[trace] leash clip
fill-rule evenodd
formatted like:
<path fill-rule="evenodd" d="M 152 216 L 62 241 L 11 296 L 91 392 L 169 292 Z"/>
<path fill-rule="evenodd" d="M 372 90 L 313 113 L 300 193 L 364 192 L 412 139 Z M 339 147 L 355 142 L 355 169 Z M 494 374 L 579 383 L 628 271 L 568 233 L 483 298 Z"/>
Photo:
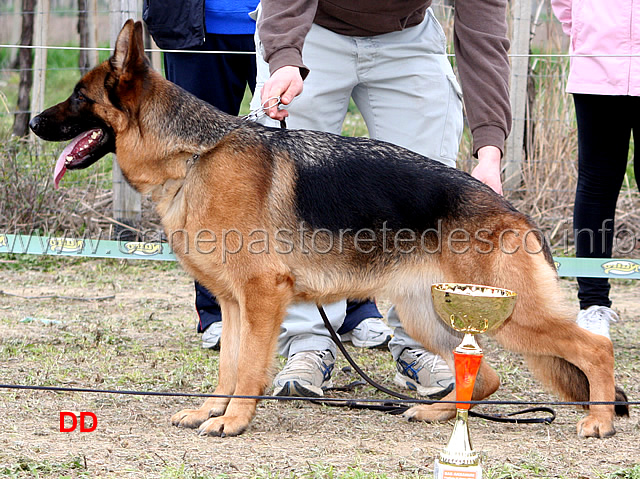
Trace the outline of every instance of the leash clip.
<path fill-rule="evenodd" d="M 262 103 L 260 107 L 250 111 L 250 113 L 245 116 L 245 119 L 251 121 L 256 121 L 260 118 L 266 115 L 266 111 L 271 108 L 276 107 L 280 110 L 286 109 L 286 105 L 282 104 L 280 96 L 274 96 L 267 99 Z"/>

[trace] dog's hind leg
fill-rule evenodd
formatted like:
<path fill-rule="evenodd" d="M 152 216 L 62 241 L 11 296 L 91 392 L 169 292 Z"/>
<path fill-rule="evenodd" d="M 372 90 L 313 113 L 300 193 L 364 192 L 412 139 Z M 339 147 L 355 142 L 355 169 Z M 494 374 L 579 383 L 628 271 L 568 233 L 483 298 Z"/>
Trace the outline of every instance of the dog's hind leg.
<path fill-rule="evenodd" d="M 564 399 L 574 401 L 610 402 L 616 400 L 616 391 L 614 379 L 614 370 L 613 349 L 611 341 L 605 337 L 593 334 L 581 328 L 572 321 L 565 321 L 548 313 L 543 321 L 547 327 L 536 327 L 523 328 L 516 334 L 528 336 L 529 341 L 513 340 L 512 336 L 516 328 L 515 323 L 520 321 L 522 311 L 513 315 L 514 322 L 506 325 L 495 338 L 507 348 L 523 353 L 536 377 L 549 386 Z M 589 415 L 578 423 L 577 432 L 581 437 L 607 437 L 616 434 L 613 423 L 614 413 L 614 405 L 590 405 Z M 530 311 L 525 321 L 533 323 L 539 321 L 531 318 L 541 313 Z"/>
<path fill-rule="evenodd" d="M 503 327 L 497 330 L 494 336 L 506 349 L 524 354 L 537 377 L 564 398 L 573 401 L 610 402 L 616 399 L 613 346 L 608 338 L 590 333 L 577 325 L 573 314 L 558 303 L 560 294 L 554 268 L 539 254 L 522 253 L 508 261 L 497 262 L 495 269 L 501 272 L 502 286 L 517 292 L 518 298 L 513 314 Z M 578 423 L 578 435 L 585 437 L 607 437 L 616 433 L 613 423 L 615 410 L 613 405 L 600 404 L 589 407 L 589 415 Z M 521 271 L 528 271 L 527 275 L 522 275 Z"/>
<path fill-rule="evenodd" d="M 447 363 L 453 373 L 454 367 L 453 350 L 460 344 L 462 336 L 456 333 L 437 317 L 432 305 L 430 287 L 432 280 L 416 277 L 407 281 L 407 285 L 393 299 L 394 304 L 405 330 L 428 350 L 441 356 Z M 456 409 L 455 404 L 447 402 L 437 402 L 433 404 L 414 406 L 405 412 L 403 416 L 412 421 L 422 420 L 427 421 L 445 421 L 455 417 Z M 481 400 L 486 398 L 498 389 L 500 383 L 498 375 L 486 362 L 482 361 L 478 373 L 474 389 L 472 400 Z M 451 391 L 442 401 L 455 401 L 455 391 Z"/>
<path fill-rule="evenodd" d="M 608 338 L 590 333 L 565 316 L 553 313 L 551 304 L 546 304 L 535 310 L 516 309 L 509 323 L 496 334 L 496 339 L 507 348 L 523 353 L 536 377 L 566 400 L 579 401 L 607 402 L 616 400 L 616 393 L 614 374 L 613 346 Z M 578 435 L 585 437 L 608 437 L 616 434 L 613 422 L 615 409 L 613 405 L 590 405 L 589 415 L 579 422 L 577 428 Z M 524 342 L 522 337 L 514 338 L 515 334 L 529 338 Z"/>
<path fill-rule="evenodd" d="M 222 311 L 223 323 L 219 361 L 218 385 L 214 391 L 215 395 L 225 396 L 234 394 L 236 386 L 237 374 L 238 352 L 240 336 L 240 308 L 238 303 L 232 300 L 225 300 L 218 298 Z M 212 397 L 207 399 L 199 409 L 185 409 L 175 414 L 171 419 L 172 424 L 180 427 L 197 428 L 211 417 L 223 415 L 231 398 Z"/>
<path fill-rule="evenodd" d="M 271 366 L 281 323 L 293 295 L 293 282 L 288 275 L 276 274 L 267 274 L 249 279 L 243 287 L 243 297 L 240 307 L 240 339 L 237 358 L 237 377 L 234 396 L 257 396 L 262 394 L 269 383 Z M 199 427 L 200 435 L 232 436 L 240 434 L 246 429 L 254 415 L 258 400 L 250 398 L 232 398 L 223 415 L 210 418 Z"/>

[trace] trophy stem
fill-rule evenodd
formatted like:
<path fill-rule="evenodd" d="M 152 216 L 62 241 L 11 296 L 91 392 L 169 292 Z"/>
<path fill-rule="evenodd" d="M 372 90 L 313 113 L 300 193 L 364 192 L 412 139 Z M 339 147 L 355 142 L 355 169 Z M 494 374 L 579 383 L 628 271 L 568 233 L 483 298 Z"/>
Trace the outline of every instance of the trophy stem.
<path fill-rule="evenodd" d="M 479 456 L 477 452 L 473 450 L 468 427 L 468 409 L 457 409 L 455 421 L 453 430 L 447 446 L 441 451 L 439 461 L 440 465 L 469 466 L 479 465 Z"/>
<path fill-rule="evenodd" d="M 465 333 L 462 341 L 454 351 L 464 354 L 482 355 L 483 353 L 475 338 L 475 334 Z"/>
<path fill-rule="evenodd" d="M 471 350 L 465 347 L 464 341 L 460 346 L 453 351 L 454 357 L 456 382 L 455 383 L 457 401 L 471 401 L 476 378 L 483 356 L 482 351 L 477 345 L 472 335 L 468 334 L 464 337 L 470 336 L 477 349 Z M 464 409 L 468 410 L 471 404 L 461 404 L 459 403 L 455 405 L 459 409 Z"/>

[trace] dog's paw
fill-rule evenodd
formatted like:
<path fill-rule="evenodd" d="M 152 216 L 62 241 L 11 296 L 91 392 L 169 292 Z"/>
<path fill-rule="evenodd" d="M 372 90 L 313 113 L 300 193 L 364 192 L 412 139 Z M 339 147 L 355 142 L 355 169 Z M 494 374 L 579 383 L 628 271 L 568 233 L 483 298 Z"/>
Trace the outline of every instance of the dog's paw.
<path fill-rule="evenodd" d="M 604 420 L 593 415 L 589 415 L 580 421 L 577 426 L 577 432 L 579 437 L 591 437 L 604 438 L 613 436 L 616 432 L 613 423 L 611 419 Z"/>
<path fill-rule="evenodd" d="M 451 404 L 442 404 L 434 403 L 436 404 L 414 406 L 407 410 L 403 415 L 408 421 L 426 421 L 430 422 L 445 421 L 449 420 L 455 417 L 455 407 Z"/>
<path fill-rule="evenodd" d="M 210 418 L 210 413 L 208 409 L 185 409 L 171 416 L 171 423 L 175 426 L 194 429 L 198 427 Z"/>
<path fill-rule="evenodd" d="M 249 422 L 237 417 L 222 416 L 218 417 L 214 417 L 209 419 L 199 427 L 198 434 L 202 436 L 218 436 L 222 437 L 231 436 L 236 436 L 243 433 L 248 426 Z"/>

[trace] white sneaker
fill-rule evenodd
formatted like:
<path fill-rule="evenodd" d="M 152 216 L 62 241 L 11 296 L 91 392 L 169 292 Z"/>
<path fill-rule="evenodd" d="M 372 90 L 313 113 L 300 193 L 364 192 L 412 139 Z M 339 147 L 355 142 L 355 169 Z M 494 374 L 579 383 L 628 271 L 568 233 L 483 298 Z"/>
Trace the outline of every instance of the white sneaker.
<path fill-rule="evenodd" d="M 393 335 L 392 331 L 380 318 L 367 318 L 352 330 L 345 334 L 341 335 L 341 341 L 346 342 L 351 341 L 354 346 L 364 348 L 381 348 L 386 347 Z"/>
<path fill-rule="evenodd" d="M 332 386 L 331 379 L 331 373 L 333 369 L 335 361 L 335 357 L 329 349 L 322 351 L 305 351 L 299 352 L 289 357 L 286 364 L 282 370 L 274 379 L 274 396 L 323 397 L 323 388 L 328 388 Z"/>
<path fill-rule="evenodd" d="M 441 357 L 421 348 L 417 349 L 405 348 L 396 362 L 397 372 L 393 382 L 399 386 L 418 392 L 422 396 L 426 396 L 434 399 L 443 397 L 454 389 L 455 381 L 454 377 L 447 364 Z"/>
<path fill-rule="evenodd" d="M 610 339 L 609 330 L 609 322 L 617 322 L 619 319 L 618 315 L 610 308 L 605 306 L 599 306 L 595 305 L 583 310 L 578 311 L 577 324 L 590 332 L 604 336 Z"/>
<path fill-rule="evenodd" d="M 213 323 L 206 329 L 202 335 L 202 348 L 207 349 L 220 350 L 220 342 L 222 331 L 222 321 L 218 321 Z"/>

